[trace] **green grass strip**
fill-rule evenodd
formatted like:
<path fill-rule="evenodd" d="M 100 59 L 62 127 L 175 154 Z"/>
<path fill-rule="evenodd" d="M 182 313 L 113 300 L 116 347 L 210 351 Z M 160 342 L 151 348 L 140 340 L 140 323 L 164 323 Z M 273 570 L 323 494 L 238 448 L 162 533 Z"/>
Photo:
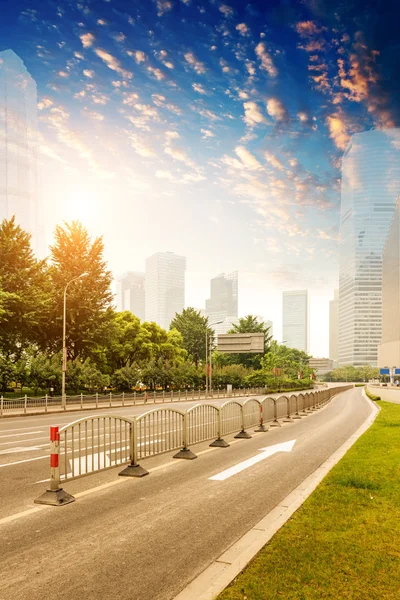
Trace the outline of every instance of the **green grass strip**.
<path fill-rule="evenodd" d="M 218 600 L 346 600 L 400 600 L 400 405 L 382 402 L 381 411 L 372 427 L 359 439 L 301 507 L 226 590 L 218 596 Z"/>

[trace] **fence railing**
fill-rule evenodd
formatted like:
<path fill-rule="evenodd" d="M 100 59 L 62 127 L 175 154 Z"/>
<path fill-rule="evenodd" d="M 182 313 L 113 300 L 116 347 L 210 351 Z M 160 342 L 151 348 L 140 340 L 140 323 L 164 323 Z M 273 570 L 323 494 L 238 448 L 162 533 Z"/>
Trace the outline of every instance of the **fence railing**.
<path fill-rule="evenodd" d="M 267 393 L 267 388 L 243 388 L 241 389 L 234 389 L 230 392 L 225 389 L 219 389 L 207 392 L 203 390 L 187 390 L 120 393 L 94 394 L 86 395 L 82 394 L 71 396 L 66 396 L 64 403 L 61 396 L 54 396 L 46 395 L 42 397 L 32 397 L 26 396 L 13 399 L 0 396 L 0 417 L 10 414 L 17 416 L 21 414 L 34 414 L 38 412 L 49 412 L 58 410 L 87 410 L 93 408 L 113 408 L 149 404 L 161 404 L 169 402 L 180 402 L 221 398 L 240 397 L 256 395 L 263 395 Z"/>
<path fill-rule="evenodd" d="M 256 431 L 267 431 L 270 426 L 278 426 L 309 414 L 326 404 L 335 395 L 354 387 L 349 385 L 286 396 L 258 398 L 249 398 L 242 403 L 231 399 L 219 406 L 208 403 L 197 404 L 185 411 L 172 407 L 162 407 L 154 409 L 131 419 L 116 415 L 96 415 L 82 418 L 59 429 L 55 427 L 50 428 L 51 453 L 50 458 L 50 488 L 34 502 L 44 504 L 60 505 L 75 500 L 59 486 L 64 482 L 120 465 L 129 463 L 119 475 L 141 477 L 149 473 L 138 463 L 142 459 L 168 452 L 179 450 L 174 458 L 193 459 L 197 457 L 188 447 L 209 440 L 214 440 L 209 446 L 229 447 L 223 436 L 234 433 L 236 438 L 251 438 L 246 429 L 257 427 Z"/>

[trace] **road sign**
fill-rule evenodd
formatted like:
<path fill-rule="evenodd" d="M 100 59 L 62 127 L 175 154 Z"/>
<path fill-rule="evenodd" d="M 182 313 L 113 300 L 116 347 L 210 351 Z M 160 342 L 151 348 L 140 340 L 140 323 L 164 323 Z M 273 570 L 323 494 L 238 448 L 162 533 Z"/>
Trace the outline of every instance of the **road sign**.
<path fill-rule="evenodd" d="M 264 349 L 265 337 L 263 333 L 247 333 L 245 334 L 226 334 L 218 335 L 218 344 L 217 348 L 218 352 L 225 353 L 264 353 Z"/>
<path fill-rule="evenodd" d="M 381 368 L 380 370 L 380 374 L 383 375 L 390 375 L 390 369 L 388 368 Z"/>

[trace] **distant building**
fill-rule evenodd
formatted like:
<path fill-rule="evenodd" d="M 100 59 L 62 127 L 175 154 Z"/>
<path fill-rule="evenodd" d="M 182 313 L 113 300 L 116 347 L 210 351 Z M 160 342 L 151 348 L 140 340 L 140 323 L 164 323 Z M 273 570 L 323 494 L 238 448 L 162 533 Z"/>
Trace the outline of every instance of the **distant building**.
<path fill-rule="evenodd" d="M 217 324 L 213 326 L 212 327 L 212 328 L 217 336 L 218 335 L 226 334 L 231 330 L 233 326 L 238 324 L 239 322 L 239 318 L 234 316 L 230 316 L 223 318 L 222 322 Z M 209 318 L 210 323 L 216 322 L 217 321 L 210 320 Z"/>
<path fill-rule="evenodd" d="M 37 187 L 37 93 L 36 83 L 27 70 L 22 60 L 11 50 L 0 51 L 0 222 L 15 216 L 16 223 L 32 235 L 32 246 L 35 252 L 38 252 L 38 210 Z"/>
<path fill-rule="evenodd" d="M 342 165 L 340 244 L 339 285 L 339 363 L 357 366 L 367 365 L 376 366 L 378 346 L 381 342 L 382 330 L 382 254 L 400 189 L 400 129 L 393 128 L 367 131 L 353 135 L 343 156 Z"/>
<path fill-rule="evenodd" d="M 128 310 L 138 317 L 139 317 L 142 322 L 145 318 L 145 274 L 138 272 L 128 272 L 117 278 L 117 292 L 116 297 L 117 311 L 121 312 Z"/>
<path fill-rule="evenodd" d="M 299 290 L 297 291 L 287 291 L 283 292 L 283 342 L 285 346 L 308 352 L 309 342 L 309 328 L 308 305 L 308 294 L 307 290 Z"/>
<path fill-rule="evenodd" d="M 175 254 L 171 252 L 157 253 L 146 259 L 145 280 L 145 320 L 156 323 L 165 329 L 169 329 L 170 324 L 176 313 L 180 313 L 183 309 L 185 305 L 185 280 L 186 258 Z"/>
<path fill-rule="evenodd" d="M 316 374 L 321 376 L 333 370 L 334 366 L 332 360 L 328 358 L 311 358 L 309 361 L 309 365 L 311 369 L 313 369 Z"/>
<path fill-rule="evenodd" d="M 210 291 L 210 298 L 206 302 L 205 314 L 208 318 L 210 323 L 218 321 L 237 318 L 238 314 L 238 272 L 236 271 L 229 274 L 221 274 L 215 277 L 211 280 Z"/>
<path fill-rule="evenodd" d="M 339 355 L 339 290 L 335 288 L 334 293 L 334 298 L 330 301 L 329 306 L 329 357 L 333 362 L 334 368 L 338 367 Z"/>
<path fill-rule="evenodd" d="M 269 320 L 265 319 L 261 315 L 257 315 L 257 321 L 260 323 L 264 323 L 266 327 L 269 327 L 269 335 L 273 336 L 273 322 Z"/>
<path fill-rule="evenodd" d="M 378 365 L 380 368 L 387 367 L 395 367 L 400 368 L 400 207 L 398 202 L 391 225 L 383 253 L 382 274 L 382 342 L 378 347 Z"/>

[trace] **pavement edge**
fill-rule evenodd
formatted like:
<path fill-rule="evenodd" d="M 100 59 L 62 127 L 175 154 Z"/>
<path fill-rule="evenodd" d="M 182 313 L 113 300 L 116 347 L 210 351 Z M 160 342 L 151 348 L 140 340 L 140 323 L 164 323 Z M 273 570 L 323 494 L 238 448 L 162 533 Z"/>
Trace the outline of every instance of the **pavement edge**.
<path fill-rule="evenodd" d="M 372 408 L 372 412 L 354 434 L 347 439 L 324 463 L 309 476 L 260 521 L 208 567 L 176 596 L 173 600 L 214 600 L 217 595 L 223 591 L 275 534 L 289 519 L 311 494 L 327 474 L 341 459 L 362 434 L 366 432 L 375 420 L 380 410 L 378 406 L 367 397 L 363 388 L 362 395 Z"/>

